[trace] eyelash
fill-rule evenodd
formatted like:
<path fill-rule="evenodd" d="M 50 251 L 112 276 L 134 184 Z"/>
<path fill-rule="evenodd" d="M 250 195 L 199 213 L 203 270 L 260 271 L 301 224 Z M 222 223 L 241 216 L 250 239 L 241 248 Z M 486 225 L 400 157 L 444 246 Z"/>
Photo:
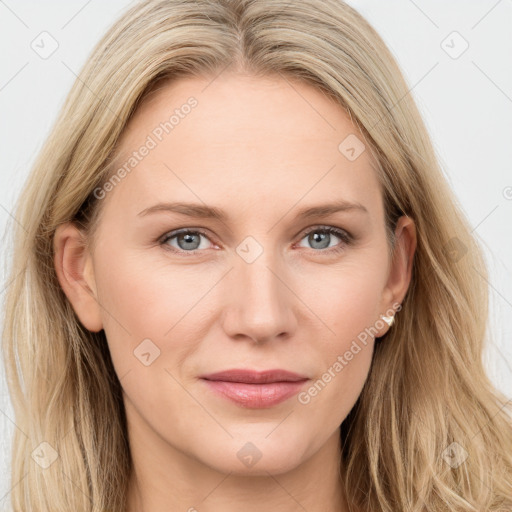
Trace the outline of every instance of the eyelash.
<path fill-rule="evenodd" d="M 321 232 L 333 234 L 342 240 L 341 244 L 337 246 L 320 250 L 310 249 L 316 252 L 334 254 L 340 253 L 348 246 L 353 242 L 354 238 L 350 233 L 332 226 L 316 226 L 302 233 L 301 240 L 313 232 Z M 182 254 L 185 256 L 192 256 L 204 251 L 201 249 L 197 249 L 190 251 L 186 251 L 177 249 L 168 245 L 167 242 L 181 234 L 200 234 L 210 239 L 207 233 L 200 229 L 185 228 L 169 232 L 157 242 L 165 249 L 175 253 Z"/>

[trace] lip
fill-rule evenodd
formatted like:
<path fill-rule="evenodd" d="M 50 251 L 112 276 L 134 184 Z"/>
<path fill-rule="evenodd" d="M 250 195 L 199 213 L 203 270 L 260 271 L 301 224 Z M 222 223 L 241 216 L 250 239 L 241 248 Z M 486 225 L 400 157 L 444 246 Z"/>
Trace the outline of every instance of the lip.
<path fill-rule="evenodd" d="M 211 390 L 245 408 L 267 408 L 278 404 L 298 393 L 303 386 L 309 379 L 305 376 L 285 370 L 270 370 L 262 371 L 238 369 L 229 370 L 201 376 L 200 378 Z"/>

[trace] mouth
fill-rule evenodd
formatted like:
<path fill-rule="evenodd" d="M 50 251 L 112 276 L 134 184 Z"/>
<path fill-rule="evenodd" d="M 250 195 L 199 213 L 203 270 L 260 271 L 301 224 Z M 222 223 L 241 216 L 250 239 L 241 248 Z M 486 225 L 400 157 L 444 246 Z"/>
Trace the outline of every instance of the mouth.
<path fill-rule="evenodd" d="M 256 409 L 272 407 L 288 399 L 299 392 L 309 378 L 299 374 L 285 370 L 273 370 L 261 371 L 238 369 L 224 371 L 201 376 L 200 379 L 207 385 L 210 390 L 242 407 Z"/>

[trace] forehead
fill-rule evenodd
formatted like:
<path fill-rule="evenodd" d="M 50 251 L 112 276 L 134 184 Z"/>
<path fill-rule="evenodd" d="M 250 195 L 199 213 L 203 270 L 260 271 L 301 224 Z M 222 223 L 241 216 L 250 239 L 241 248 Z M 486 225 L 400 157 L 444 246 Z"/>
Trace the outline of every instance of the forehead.
<path fill-rule="evenodd" d="M 258 199 L 261 204 L 291 206 L 305 196 L 313 202 L 326 199 L 339 199 L 378 204 L 380 189 L 374 168 L 375 164 L 367 146 L 355 160 L 343 152 L 348 144 L 363 144 L 363 138 L 343 108 L 311 85 L 279 76 L 262 78 L 226 73 L 214 78 L 182 78 L 160 87 L 139 107 L 122 136 L 115 168 L 126 165 L 133 154 L 144 146 L 150 147 L 143 158 L 139 158 L 120 188 L 133 201 L 141 202 L 145 196 L 161 200 L 200 200 L 210 205 L 239 200 L 242 208 Z"/>

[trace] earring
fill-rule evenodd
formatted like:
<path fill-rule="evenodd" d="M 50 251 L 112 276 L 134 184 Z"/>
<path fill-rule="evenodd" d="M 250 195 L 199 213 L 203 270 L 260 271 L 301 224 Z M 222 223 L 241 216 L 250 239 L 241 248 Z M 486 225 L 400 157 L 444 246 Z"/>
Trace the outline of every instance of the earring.
<path fill-rule="evenodd" d="M 391 327 L 394 323 L 395 319 L 395 315 L 389 316 L 387 316 L 381 315 L 381 318 Z"/>

